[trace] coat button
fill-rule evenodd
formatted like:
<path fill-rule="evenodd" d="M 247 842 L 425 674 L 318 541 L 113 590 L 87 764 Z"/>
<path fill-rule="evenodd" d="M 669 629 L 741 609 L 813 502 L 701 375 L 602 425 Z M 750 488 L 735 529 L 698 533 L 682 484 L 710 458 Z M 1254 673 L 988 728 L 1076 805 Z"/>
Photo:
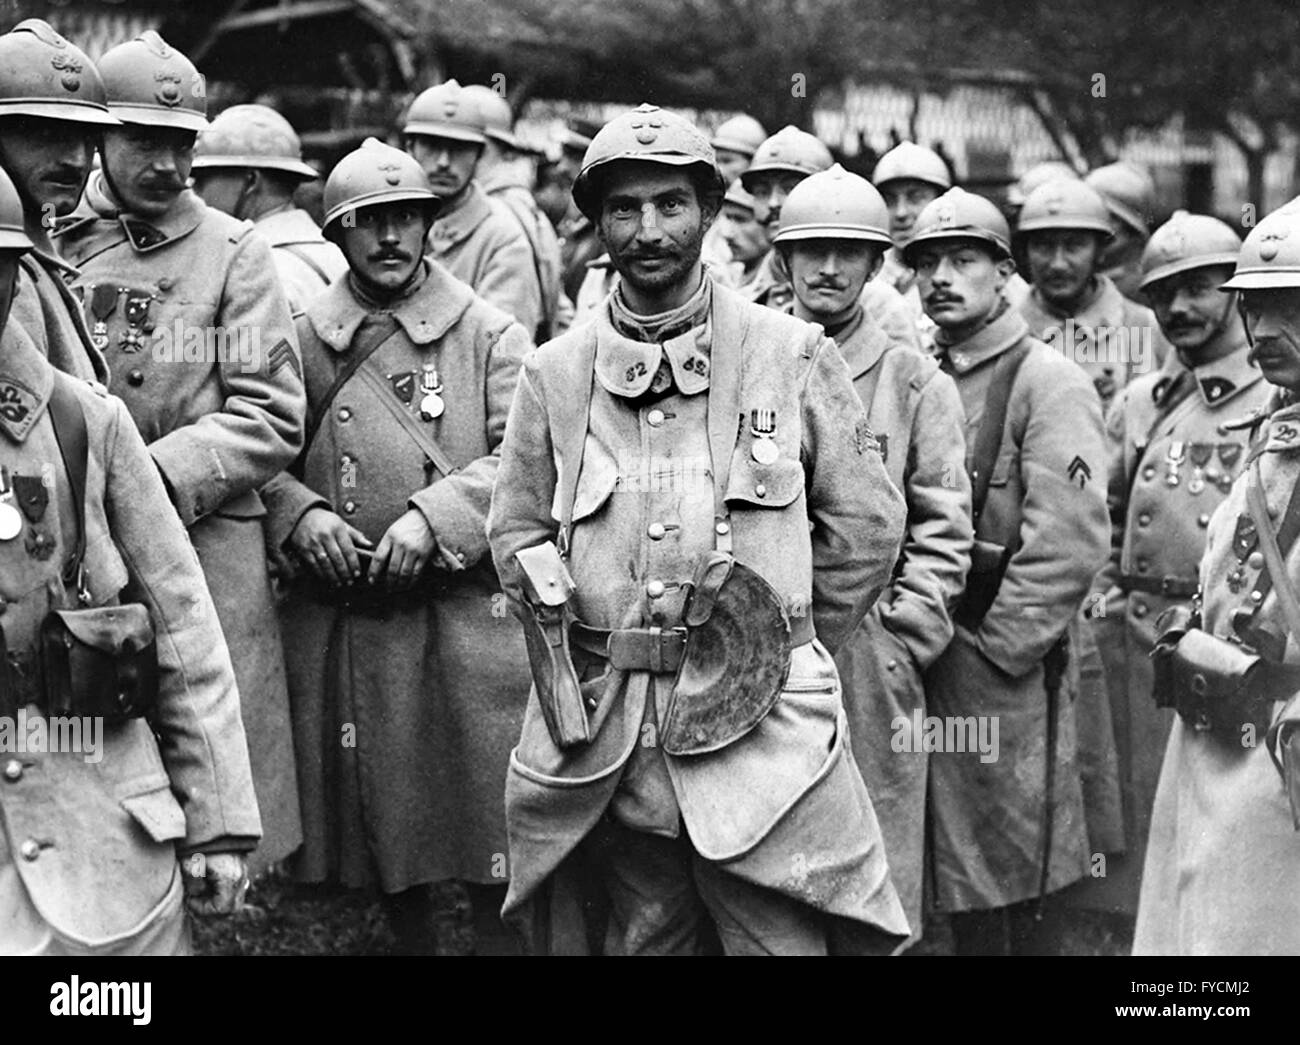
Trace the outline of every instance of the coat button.
<path fill-rule="evenodd" d="M 1154 478 L 1156 470 L 1154 466 L 1147 465 L 1143 470 L 1143 478 L 1148 480 Z"/>
<path fill-rule="evenodd" d="M 137 368 L 130 371 L 127 376 L 127 380 L 128 384 L 137 387 L 143 384 L 144 376 L 141 370 Z"/>
<path fill-rule="evenodd" d="M 892 672 L 896 670 L 898 663 L 896 659 L 890 659 L 886 665 L 887 670 Z"/>
<path fill-rule="evenodd" d="M 355 513 L 357 507 L 355 501 L 349 500 L 344 503 L 343 508 L 344 513 L 350 515 Z"/>
<path fill-rule="evenodd" d="M 1146 616 L 1149 610 L 1145 602 L 1139 601 L 1135 601 L 1132 610 L 1134 617 L 1142 618 Z"/>
<path fill-rule="evenodd" d="M 338 418 L 341 422 L 345 422 L 349 421 L 352 415 L 350 408 L 346 407 L 341 407 L 337 414 Z"/>
<path fill-rule="evenodd" d="M 724 520 L 722 521 L 718 521 L 715 525 L 715 532 L 719 535 L 727 535 L 730 531 L 730 524 Z"/>
<path fill-rule="evenodd" d="M 661 580 L 652 580 L 646 584 L 646 593 L 651 598 L 660 598 L 665 594 L 666 586 Z"/>
<path fill-rule="evenodd" d="M 1140 526 L 1148 526 L 1151 521 L 1151 514 L 1147 512 L 1144 512 L 1139 514 L 1137 521 Z"/>
<path fill-rule="evenodd" d="M 649 411 L 646 416 L 647 423 L 653 427 L 658 427 L 664 424 L 666 417 L 665 413 L 661 409 L 655 408 Z"/>
<path fill-rule="evenodd" d="M 340 458 L 340 464 L 345 467 L 350 465 L 353 459 L 349 454 L 343 453 Z"/>
<path fill-rule="evenodd" d="M 1146 573 L 1149 569 L 1149 561 L 1143 558 L 1139 558 L 1136 562 L 1136 568 L 1138 573 Z"/>
<path fill-rule="evenodd" d="M 23 766 L 17 759 L 11 759 L 5 765 L 3 773 L 6 780 L 13 782 L 20 780 L 23 774 Z"/>
<path fill-rule="evenodd" d="M 761 482 L 756 484 L 755 489 L 755 495 L 760 498 L 765 498 L 767 491 L 765 485 Z"/>
<path fill-rule="evenodd" d="M 1264 558 L 1262 552 L 1256 551 L 1248 555 L 1247 565 L 1253 569 L 1257 570 L 1262 568 L 1264 564 Z"/>
<path fill-rule="evenodd" d="M 1264 597 L 1262 592 L 1258 590 L 1253 590 L 1250 594 L 1250 601 L 1257 605 L 1261 603 Z"/>
<path fill-rule="evenodd" d="M 656 522 L 648 525 L 646 533 L 649 538 L 657 541 L 662 539 L 666 533 L 666 527 L 661 523 Z"/>
<path fill-rule="evenodd" d="M 1207 528 L 1210 520 L 1210 515 L 1207 513 L 1203 513 L 1198 516 L 1197 522 L 1199 527 L 1203 528 Z"/>
<path fill-rule="evenodd" d="M 19 850 L 22 857 L 29 862 L 34 861 L 39 857 L 40 851 L 40 847 L 39 843 L 32 839 L 27 839 L 22 842 Z"/>

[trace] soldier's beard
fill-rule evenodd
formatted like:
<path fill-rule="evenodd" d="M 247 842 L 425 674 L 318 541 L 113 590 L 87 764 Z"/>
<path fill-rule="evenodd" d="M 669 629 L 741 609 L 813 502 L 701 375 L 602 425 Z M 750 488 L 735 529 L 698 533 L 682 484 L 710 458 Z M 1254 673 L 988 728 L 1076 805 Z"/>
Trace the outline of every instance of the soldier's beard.
<path fill-rule="evenodd" d="M 638 265 L 651 253 L 632 246 L 621 252 L 606 245 L 609 250 L 612 265 L 626 284 L 639 294 L 649 297 L 661 297 L 690 279 L 701 254 L 705 226 L 701 226 L 690 238 L 679 243 L 666 244 L 651 255 L 661 262 L 650 270 Z"/>

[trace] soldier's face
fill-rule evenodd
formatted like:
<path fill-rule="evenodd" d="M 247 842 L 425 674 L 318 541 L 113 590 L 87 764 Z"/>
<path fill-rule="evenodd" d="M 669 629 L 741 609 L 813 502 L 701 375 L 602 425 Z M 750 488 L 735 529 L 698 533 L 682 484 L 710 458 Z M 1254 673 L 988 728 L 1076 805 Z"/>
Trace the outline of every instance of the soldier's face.
<path fill-rule="evenodd" d="M 683 169 L 638 162 L 614 163 L 603 181 L 598 234 L 620 276 L 642 295 L 659 296 L 683 283 L 698 264 L 703 238 L 713 216 L 704 212 L 689 174 Z"/>
<path fill-rule="evenodd" d="M 792 172 L 765 171 L 754 174 L 746 180 L 745 186 L 754 198 L 756 218 L 765 226 L 769 240 L 774 237 L 779 228 L 782 207 L 789 194 L 808 175 Z"/>
<path fill-rule="evenodd" d="M 786 254 L 794 291 L 801 304 L 812 316 L 828 318 L 842 316 L 854 307 L 865 283 L 881 265 L 883 252 L 879 246 L 861 241 L 841 239 L 812 239 L 793 242 Z"/>
<path fill-rule="evenodd" d="M 1249 358 L 1259 366 L 1266 380 L 1278 386 L 1300 393 L 1300 288 L 1241 291 L 1241 313 L 1253 343 Z"/>
<path fill-rule="evenodd" d="M 732 203 L 723 203 L 720 219 L 721 236 L 731 252 L 732 258 L 747 267 L 763 258 L 770 247 L 764 228 L 759 222 L 751 209 Z"/>
<path fill-rule="evenodd" d="M 896 179 L 884 183 L 879 188 L 888 208 L 890 217 L 890 232 L 896 246 L 900 248 L 911 240 L 916 219 L 925 206 L 937 198 L 941 192 L 936 186 L 916 179 Z"/>
<path fill-rule="evenodd" d="M 474 176 L 482 146 L 476 143 L 423 135 L 409 135 L 406 140 L 406 150 L 421 166 L 429 181 L 430 187 L 435 194 L 444 199 L 455 197 L 465 190 Z"/>
<path fill-rule="evenodd" d="M 99 134 L 89 125 L 66 121 L 33 117 L 13 117 L 0 120 L 0 163 L 13 180 L 27 212 L 32 215 L 38 214 L 47 229 L 53 226 L 53 218 L 69 214 L 76 208 L 90 171 Z"/>
<path fill-rule="evenodd" d="M 1235 295 L 1230 291 L 1223 291 L 1218 288 L 1232 276 L 1233 265 L 1197 268 L 1176 274 L 1145 287 L 1145 293 L 1165 337 L 1194 365 L 1211 360 L 1198 358 L 1198 351 L 1215 337 L 1229 322 L 1236 322 Z"/>
<path fill-rule="evenodd" d="M 722 175 L 724 183 L 729 185 L 747 169 L 750 163 L 750 157 L 742 153 L 727 149 L 716 149 L 716 155 L 717 165 Z"/>
<path fill-rule="evenodd" d="M 386 292 L 396 291 L 406 285 L 421 262 L 431 219 L 427 210 L 416 203 L 399 201 L 364 207 L 345 216 L 340 223 L 340 246 L 352 270 L 365 283 Z"/>
<path fill-rule="evenodd" d="M 996 259 L 976 241 L 956 239 L 926 243 L 918 248 L 911 259 L 917 274 L 919 292 L 927 315 L 939 326 L 947 330 L 964 331 L 981 323 L 995 308 L 1014 266 L 1010 261 Z"/>
<path fill-rule="evenodd" d="M 167 212 L 186 186 L 190 175 L 196 133 L 179 129 L 128 125 L 121 128 L 109 128 L 105 133 L 103 147 L 103 164 L 112 188 L 125 210 L 143 217 L 157 217 Z"/>
<path fill-rule="evenodd" d="M 234 217 L 243 217 L 238 212 L 249 189 L 250 183 L 247 170 L 231 168 L 202 168 L 194 173 L 194 191 L 210 206 Z"/>
<path fill-rule="evenodd" d="M 1082 299 L 1096 270 L 1101 248 L 1100 238 L 1096 233 L 1073 229 L 1051 229 L 1029 232 L 1026 237 L 1026 254 L 1030 270 L 1031 281 L 1049 303 L 1065 309 L 1071 308 Z"/>

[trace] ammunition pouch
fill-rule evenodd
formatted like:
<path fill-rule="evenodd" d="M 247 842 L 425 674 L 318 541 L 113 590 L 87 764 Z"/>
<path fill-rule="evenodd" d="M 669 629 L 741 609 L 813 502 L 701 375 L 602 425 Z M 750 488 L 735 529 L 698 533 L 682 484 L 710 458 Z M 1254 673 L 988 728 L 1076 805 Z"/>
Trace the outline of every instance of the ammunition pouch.
<path fill-rule="evenodd" d="M 150 715 L 157 703 L 159 691 L 159 670 L 155 632 L 146 606 L 137 603 L 94 608 L 54 610 L 47 615 L 40 630 L 40 657 L 44 688 L 43 710 L 45 714 L 102 718 L 108 725 Z"/>
<path fill-rule="evenodd" d="M 591 742 L 592 736 L 587 710 L 570 648 L 570 626 L 575 622 L 569 604 L 575 587 L 555 544 L 548 543 L 519 551 L 515 558 L 522 572 L 526 603 L 520 615 L 533 679 L 544 720 L 554 743 L 562 750 Z"/>
<path fill-rule="evenodd" d="M 807 641 L 812 638 L 811 621 L 805 616 L 795 637 L 781 596 L 761 576 L 726 552 L 714 551 L 705 557 L 697 570 L 685 611 L 686 636 L 685 651 L 660 733 L 660 744 L 669 755 L 682 756 L 701 754 L 721 749 L 752 730 L 776 704 L 786 683 L 794 640 Z"/>
<path fill-rule="evenodd" d="M 1246 647 L 1217 638 L 1176 618 L 1173 627 L 1164 631 L 1151 654 L 1156 666 L 1155 698 L 1158 707 L 1173 707 L 1190 727 L 1201 732 L 1213 732 L 1229 742 L 1238 742 L 1242 726 L 1251 725 L 1259 735 L 1266 732 L 1272 719 L 1273 701 L 1287 698 L 1300 689 L 1300 667 L 1271 663 Z"/>
<path fill-rule="evenodd" d="M 1008 564 L 1014 552 L 1014 547 L 976 539 L 972 547 L 971 564 L 962 598 L 953 615 L 954 622 L 972 631 L 977 630 L 995 600 Z"/>

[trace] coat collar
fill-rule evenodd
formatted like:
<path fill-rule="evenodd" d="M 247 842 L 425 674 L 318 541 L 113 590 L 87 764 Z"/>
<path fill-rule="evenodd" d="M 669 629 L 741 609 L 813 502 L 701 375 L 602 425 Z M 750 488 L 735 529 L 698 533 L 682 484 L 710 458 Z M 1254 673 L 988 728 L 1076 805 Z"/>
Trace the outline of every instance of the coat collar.
<path fill-rule="evenodd" d="M 1025 306 L 1044 322 L 1036 323 L 1034 318 L 1030 318 L 1030 324 L 1036 331 L 1043 327 L 1059 324 L 1068 319 L 1074 319 L 1075 326 L 1094 330 L 1098 328 L 1117 329 L 1124 325 L 1125 299 L 1111 279 L 1103 274 L 1097 274 L 1097 287 L 1088 300 L 1073 313 L 1062 312 L 1043 298 L 1038 287 L 1033 287 Z"/>
<path fill-rule="evenodd" d="M 46 410 L 54 381 L 54 370 L 19 325 L 10 320 L 0 335 L 0 429 L 11 442 L 22 444 Z"/>
<path fill-rule="evenodd" d="M 439 215 L 434 222 L 429 235 L 429 241 L 435 255 L 441 255 L 470 236 L 475 230 L 491 213 L 491 206 L 485 193 L 476 182 L 471 182 L 463 197 L 454 208 Z"/>
<path fill-rule="evenodd" d="M 633 399 L 648 392 L 662 361 L 667 361 L 677 388 L 683 395 L 695 395 L 710 388 L 711 324 L 709 320 L 663 342 L 642 342 L 626 337 L 614 327 L 607 302 L 597 315 L 595 369 L 597 380 L 610 394 Z"/>
<path fill-rule="evenodd" d="M 835 339 L 842 355 L 849 367 L 851 376 L 855 380 L 870 371 L 879 361 L 890 344 L 890 338 L 881 326 L 862 309 L 857 321 L 838 335 Z"/>
<path fill-rule="evenodd" d="M 1288 402 L 1279 406 L 1279 398 L 1275 396 L 1269 405 L 1278 407 L 1267 417 L 1259 437 L 1263 442 L 1262 452 L 1293 453 L 1300 452 L 1300 403 Z M 1252 452 L 1252 456 L 1259 451 Z"/>
<path fill-rule="evenodd" d="M 326 242 L 320 230 L 308 214 L 300 209 L 291 207 L 263 215 L 254 222 L 255 229 L 261 235 L 274 247 L 295 244 L 316 244 Z"/>
<path fill-rule="evenodd" d="M 104 179 L 102 171 L 97 171 L 89 179 L 82 202 L 77 211 L 57 232 L 61 235 L 92 220 L 98 219 L 119 224 L 132 248 L 138 253 L 148 253 L 191 234 L 202 222 L 208 206 L 190 189 L 183 190 L 166 213 L 158 218 L 142 219 L 123 212 Z"/>
<path fill-rule="evenodd" d="M 443 336 L 461 317 L 475 299 L 474 293 L 467 285 L 456 279 L 440 264 L 426 257 L 426 279 L 414 293 L 398 302 L 392 310 L 380 310 L 394 316 L 412 342 L 419 345 L 427 344 Z M 319 337 L 334 350 L 340 352 L 349 349 L 360 323 L 371 311 L 353 295 L 349 278 L 339 278 L 306 305 L 306 316 Z"/>
<path fill-rule="evenodd" d="M 948 356 L 953 370 L 959 375 L 967 372 L 1008 350 L 1029 335 L 1029 327 L 1023 315 L 1013 307 L 1007 307 L 998 318 L 983 327 L 967 339 L 947 347 Z"/>

